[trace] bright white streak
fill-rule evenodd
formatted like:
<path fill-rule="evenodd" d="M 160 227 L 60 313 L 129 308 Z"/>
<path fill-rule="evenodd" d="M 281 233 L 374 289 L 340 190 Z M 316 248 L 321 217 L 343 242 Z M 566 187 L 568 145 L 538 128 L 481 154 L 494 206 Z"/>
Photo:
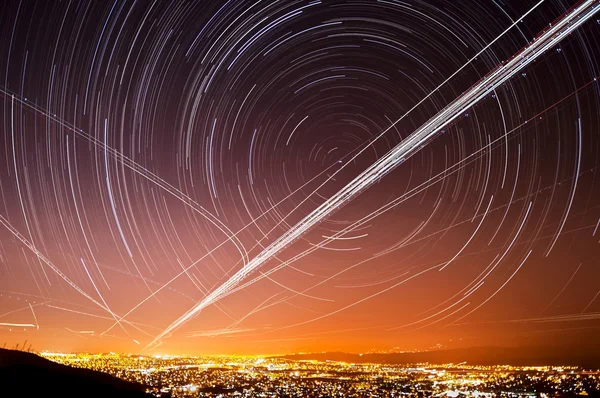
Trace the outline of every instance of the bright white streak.
<path fill-rule="evenodd" d="M 297 129 L 308 117 L 308 115 L 300 121 L 293 130 L 287 140 L 286 145 L 287 146 L 288 146 L 291 139 L 293 135 Z"/>
<path fill-rule="evenodd" d="M 0 323 L 0 326 L 18 327 L 35 327 L 35 325 L 31 324 L 26 324 L 8 323 Z"/>
<path fill-rule="evenodd" d="M 38 323 L 36 315 L 31 304 L 32 303 L 28 303 L 31 310 L 32 314 L 34 318 L 35 324 L 37 329 L 39 330 L 39 323 Z"/>

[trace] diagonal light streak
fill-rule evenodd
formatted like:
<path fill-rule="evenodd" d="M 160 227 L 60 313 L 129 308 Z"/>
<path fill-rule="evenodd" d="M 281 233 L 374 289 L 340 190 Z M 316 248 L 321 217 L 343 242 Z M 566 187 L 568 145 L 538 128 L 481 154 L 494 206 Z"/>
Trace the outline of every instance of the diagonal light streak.
<path fill-rule="evenodd" d="M 532 42 L 518 52 L 513 57 L 499 65 L 464 93 L 439 112 L 423 125 L 355 178 L 343 188 L 315 209 L 294 226 L 268 246 L 225 282 L 208 295 L 200 302 L 181 316 L 156 337 L 147 347 L 155 345 L 165 336 L 171 333 L 196 315 L 203 309 L 221 298 L 253 272 L 314 227 L 390 172 L 433 140 L 439 132 L 461 116 L 466 110 L 472 107 L 532 62 L 539 56 L 577 29 L 600 9 L 600 3 L 596 0 L 587 0 L 579 3 L 537 36 Z"/>

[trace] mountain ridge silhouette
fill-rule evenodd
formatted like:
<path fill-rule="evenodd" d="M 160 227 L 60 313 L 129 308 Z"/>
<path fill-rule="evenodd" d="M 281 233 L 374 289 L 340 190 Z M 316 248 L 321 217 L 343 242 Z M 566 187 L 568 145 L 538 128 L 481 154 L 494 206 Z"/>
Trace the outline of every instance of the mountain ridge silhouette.
<path fill-rule="evenodd" d="M 571 346 L 504 347 L 475 347 L 415 352 L 391 353 L 369 353 L 359 354 L 343 352 L 328 352 L 295 354 L 278 356 L 281 358 L 293 360 L 304 360 L 335 361 L 355 363 L 373 363 L 406 364 L 428 363 L 437 364 L 461 363 L 465 362 L 470 365 L 555 366 L 576 366 L 588 369 L 600 369 L 600 350 L 582 346 L 573 345 Z"/>

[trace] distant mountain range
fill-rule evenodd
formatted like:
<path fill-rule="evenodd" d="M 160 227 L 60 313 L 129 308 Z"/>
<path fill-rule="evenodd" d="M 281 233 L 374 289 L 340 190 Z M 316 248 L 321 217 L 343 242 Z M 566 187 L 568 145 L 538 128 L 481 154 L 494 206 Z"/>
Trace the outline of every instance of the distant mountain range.
<path fill-rule="evenodd" d="M 39 397 L 76 398 L 86 397 L 95 398 L 149 398 L 153 396 L 145 393 L 145 387 L 139 384 L 125 381 L 104 373 L 91 370 L 71 367 L 56 363 L 28 352 L 0 349 L 0 396 L 4 398 Z"/>
<path fill-rule="evenodd" d="M 558 366 L 578 366 L 588 369 L 600 369 L 600 348 L 594 348 L 578 346 L 541 346 L 539 347 L 480 347 L 418 352 L 414 353 L 359 354 L 353 354 L 341 352 L 333 352 L 287 355 L 281 358 L 293 360 L 302 360 L 337 361 L 353 363 L 378 363 L 401 364 L 430 363 L 434 364 L 459 363 L 465 362 L 472 365 L 496 365 L 537 366 L 545 365 Z"/>

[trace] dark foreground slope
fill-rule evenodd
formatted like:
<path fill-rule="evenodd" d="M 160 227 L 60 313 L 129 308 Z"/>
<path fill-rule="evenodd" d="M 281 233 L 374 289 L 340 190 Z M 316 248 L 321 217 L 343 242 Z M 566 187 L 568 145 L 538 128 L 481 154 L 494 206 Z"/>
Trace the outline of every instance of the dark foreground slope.
<path fill-rule="evenodd" d="M 4 398 L 31 397 L 43 397 L 72 398 L 88 397 L 143 398 L 148 398 L 152 396 L 145 393 L 142 385 L 125 381 L 104 373 L 85 369 L 75 368 L 56 363 L 31 353 L 19 351 L 0 349 L 0 396 Z"/>
<path fill-rule="evenodd" d="M 401 364 L 430 363 L 436 364 L 457 363 L 465 362 L 472 365 L 504 365 L 527 366 L 578 366 L 588 369 L 600 369 L 600 349 L 593 349 L 589 347 L 567 346 L 546 346 L 542 347 L 483 347 L 408 353 L 374 354 L 355 354 L 336 352 L 291 355 L 285 356 L 286 359 L 297 360 L 325 360 L 355 363 L 378 363 Z"/>

